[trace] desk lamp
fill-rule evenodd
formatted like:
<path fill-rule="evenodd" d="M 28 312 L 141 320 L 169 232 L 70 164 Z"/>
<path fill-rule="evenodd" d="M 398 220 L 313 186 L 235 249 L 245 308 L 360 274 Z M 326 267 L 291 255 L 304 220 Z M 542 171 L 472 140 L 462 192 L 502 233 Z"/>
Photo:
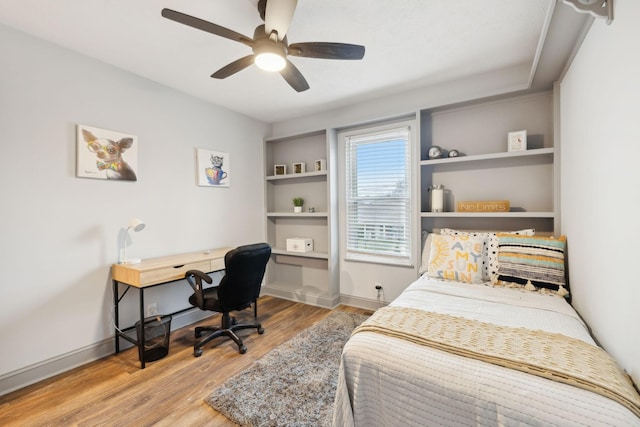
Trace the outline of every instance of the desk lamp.
<path fill-rule="evenodd" d="M 123 260 L 122 258 L 121 264 L 136 264 L 141 262 L 141 258 L 127 258 L 126 253 L 127 241 L 129 234 L 129 230 L 133 230 L 134 232 L 138 232 L 145 228 L 146 224 L 141 220 L 137 218 L 131 218 L 128 226 L 125 232 L 124 247 Z"/>

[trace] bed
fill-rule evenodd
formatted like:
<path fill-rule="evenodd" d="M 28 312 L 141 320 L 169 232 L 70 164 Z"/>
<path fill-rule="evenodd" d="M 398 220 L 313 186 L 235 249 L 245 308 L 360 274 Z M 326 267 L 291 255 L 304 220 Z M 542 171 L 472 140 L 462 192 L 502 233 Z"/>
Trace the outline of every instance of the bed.
<path fill-rule="evenodd" d="M 640 426 L 640 397 L 629 379 L 592 339 L 586 326 L 566 299 L 553 292 L 536 292 L 525 288 L 531 281 L 516 287 L 496 286 L 495 282 L 469 283 L 439 278 L 443 274 L 425 272 L 388 306 L 378 310 L 355 331 L 343 350 L 334 409 L 333 426 L 494 426 L 601 426 Z M 504 260 L 505 267 L 496 273 L 508 271 Z"/>

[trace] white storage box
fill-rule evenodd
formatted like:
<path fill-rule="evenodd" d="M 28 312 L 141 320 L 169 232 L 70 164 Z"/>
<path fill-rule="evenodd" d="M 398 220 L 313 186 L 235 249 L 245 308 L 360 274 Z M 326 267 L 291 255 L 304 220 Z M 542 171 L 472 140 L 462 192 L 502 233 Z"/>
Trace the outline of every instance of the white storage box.
<path fill-rule="evenodd" d="M 286 250 L 292 252 L 308 252 L 313 251 L 313 240 L 310 238 L 301 238 L 295 237 L 297 238 L 286 238 Z"/>

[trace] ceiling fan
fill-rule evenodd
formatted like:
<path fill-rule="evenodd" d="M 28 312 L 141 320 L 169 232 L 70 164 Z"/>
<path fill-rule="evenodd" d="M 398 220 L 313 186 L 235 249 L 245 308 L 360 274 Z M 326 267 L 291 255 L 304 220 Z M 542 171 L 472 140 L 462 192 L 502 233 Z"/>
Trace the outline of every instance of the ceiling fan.
<path fill-rule="evenodd" d="M 287 83 L 298 92 L 309 90 L 309 85 L 299 70 L 288 60 L 287 56 L 294 56 L 325 59 L 358 60 L 363 58 L 365 50 L 364 46 L 351 44 L 327 42 L 312 42 L 288 44 L 286 34 L 291 22 L 298 0 L 258 0 L 258 11 L 265 24 L 257 27 L 252 38 L 246 36 L 221 26 L 168 8 L 162 9 L 162 16 L 173 21 L 235 41 L 239 42 L 253 49 L 253 53 L 230 63 L 212 74 L 212 78 L 223 79 L 232 75 L 255 63 L 259 68 L 269 71 L 279 71 Z"/>

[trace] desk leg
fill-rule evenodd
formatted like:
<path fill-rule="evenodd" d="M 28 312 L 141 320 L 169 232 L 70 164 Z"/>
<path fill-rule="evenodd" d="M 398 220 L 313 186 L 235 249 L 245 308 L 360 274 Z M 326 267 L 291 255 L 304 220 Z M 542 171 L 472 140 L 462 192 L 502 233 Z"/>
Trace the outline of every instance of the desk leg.
<path fill-rule="evenodd" d="M 115 354 L 119 353 L 120 349 L 119 342 L 119 333 L 118 335 L 119 327 L 119 308 L 118 310 L 119 305 L 118 284 L 117 280 L 113 280 L 113 286 L 114 308 L 114 314 L 115 332 L 114 336 L 115 342 Z"/>
<path fill-rule="evenodd" d="M 141 364 L 141 369 L 145 368 L 145 353 L 144 349 L 145 343 L 144 311 L 144 289 L 139 287 L 139 300 L 140 322 L 140 329 L 138 339 L 138 344 L 139 356 Z"/>

